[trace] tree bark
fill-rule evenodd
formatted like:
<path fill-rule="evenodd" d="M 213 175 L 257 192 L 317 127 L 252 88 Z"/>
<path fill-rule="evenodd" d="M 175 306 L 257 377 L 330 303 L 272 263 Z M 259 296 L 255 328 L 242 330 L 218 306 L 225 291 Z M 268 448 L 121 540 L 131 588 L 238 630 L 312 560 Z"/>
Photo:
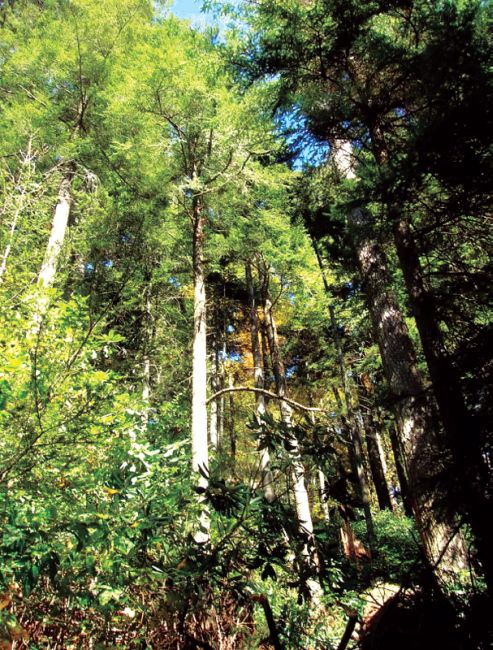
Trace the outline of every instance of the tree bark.
<path fill-rule="evenodd" d="M 379 347 L 384 371 L 394 403 L 399 439 L 406 467 L 413 513 L 420 533 L 425 555 L 439 577 L 446 580 L 453 579 L 455 572 L 466 564 L 462 540 L 450 518 L 444 513 L 440 515 L 437 508 L 437 477 L 444 460 L 439 438 L 436 432 L 429 403 L 422 380 L 417 368 L 414 348 L 405 322 L 392 292 L 385 254 L 373 234 L 370 214 L 359 207 L 351 212 L 349 222 L 376 340 Z"/>
<path fill-rule="evenodd" d="M 420 337 L 432 385 L 433 391 L 452 457 L 456 475 L 460 485 L 467 517 L 476 540 L 476 544 L 489 592 L 493 597 L 493 532 L 490 523 L 493 513 L 491 498 L 493 491 L 490 472 L 482 453 L 479 432 L 475 430 L 474 420 L 468 413 L 456 371 L 447 353 L 435 310 L 433 297 L 425 283 L 416 243 L 408 220 L 401 216 L 397 205 L 392 204 L 389 211 L 393 226 L 394 241 L 409 298 Z M 373 154 L 378 165 L 383 166 L 390 160 L 382 126 L 376 122 L 370 130 Z"/>
<path fill-rule="evenodd" d="M 226 338 L 226 334 L 223 327 L 222 331 L 221 348 L 221 353 L 218 371 L 219 386 L 222 391 L 226 386 L 225 363 L 227 353 Z M 218 438 L 220 442 L 224 439 L 225 421 L 225 404 L 224 395 L 221 395 L 218 402 Z"/>
<path fill-rule="evenodd" d="M 206 328 L 206 295 L 204 269 L 204 235 L 205 219 L 201 195 L 194 195 L 192 207 L 193 231 L 193 273 L 194 295 L 194 320 L 192 378 L 192 464 L 200 508 L 198 527 L 194 536 L 195 541 L 200 544 L 206 544 L 209 540 L 210 521 L 208 511 L 205 502 L 204 493 L 208 486 L 209 463 L 208 458 L 207 405 L 207 351 Z"/>
<path fill-rule="evenodd" d="M 33 315 L 32 327 L 30 331 L 31 336 L 38 337 L 41 331 L 43 318 L 48 308 L 49 300 L 46 290 L 52 287 L 55 281 L 56 273 L 69 221 L 71 204 L 71 185 L 74 174 L 74 166 L 70 165 L 60 184 L 58 199 L 53 218 L 50 235 L 42 265 L 37 280 L 38 291 L 35 297 Z"/>
<path fill-rule="evenodd" d="M 364 417 L 360 406 L 358 410 L 358 416 L 362 418 L 362 427 L 365 433 L 365 437 L 368 460 L 371 475 L 380 510 L 394 510 L 394 500 L 387 481 L 387 466 L 379 432 L 381 425 L 377 406 L 373 403 L 371 407 L 367 412 Z M 368 389 L 363 381 L 358 381 L 358 404 L 361 404 L 360 399 L 360 395 L 364 395 L 370 401 L 372 392 Z"/>
<path fill-rule="evenodd" d="M 263 361 L 259 338 L 259 323 L 255 290 L 253 279 L 251 263 L 247 262 L 245 271 L 246 273 L 246 280 L 250 301 L 250 324 L 252 355 L 254 367 L 254 378 L 255 388 L 262 390 L 265 389 L 264 372 Z M 273 476 L 270 467 L 270 458 L 268 449 L 262 446 L 259 450 L 259 470 L 261 479 L 261 483 L 265 498 L 268 502 L 272 502 L 275 497 L 273 486 Z M 262 419 L 266 412 L 265 395 L 259 392 L 256 395 L 256 413 L 257 419 L 262 430 L 264 426 Z"/>
<path fill-rule="evenodd" d="M 366 428 L 366 439 L 369 463 L 374 486 L 378 501 L 380 510 L 393 510 L 393 508 L 388 487 L 377 438 L 377 433 L 371 423 Z"/>

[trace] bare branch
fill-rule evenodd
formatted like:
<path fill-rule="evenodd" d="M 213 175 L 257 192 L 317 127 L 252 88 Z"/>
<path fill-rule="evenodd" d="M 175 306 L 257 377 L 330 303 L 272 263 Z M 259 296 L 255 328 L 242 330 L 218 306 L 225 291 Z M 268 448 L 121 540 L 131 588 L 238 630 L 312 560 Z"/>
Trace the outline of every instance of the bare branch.
<path fill-rule="evenodd" d="M 264 389 L 240 386 L 241 387 L 230 387 L 222 389 L 211 396 L 206 403 L 208 404 L 215 400 L 224 394 L 232 392 L 248 392 L 259 393 L 269 397 L 275 399 L 285 402 L 294 408 L 308 412 L 327 412 L 323 409 L 314 407 L 309 407 L 286 397 L 282 397 L 273 392 Z"/>

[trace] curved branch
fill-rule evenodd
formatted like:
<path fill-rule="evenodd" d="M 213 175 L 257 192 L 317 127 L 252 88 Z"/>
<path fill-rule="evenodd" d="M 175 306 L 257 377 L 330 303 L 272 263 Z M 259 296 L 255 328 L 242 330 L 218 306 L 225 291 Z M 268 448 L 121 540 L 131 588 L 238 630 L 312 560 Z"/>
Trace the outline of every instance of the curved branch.
<path fill-rule="evenodd" d="M 309 407 L 286 397 L 281 397 L 275 393 L 264 389 L 240 386 L 241 387 L 231 387 L 225 388 L 217 392 L 207 399 L 207 404 L 215 400 L 222 395 L 231 392 L 248 392 L 259 393 L 274 399 L 280 400 L 285 402 L 294 408 L 304 411 L 311 412 L 325 412 L 324 409 L 313 407 Z"/>

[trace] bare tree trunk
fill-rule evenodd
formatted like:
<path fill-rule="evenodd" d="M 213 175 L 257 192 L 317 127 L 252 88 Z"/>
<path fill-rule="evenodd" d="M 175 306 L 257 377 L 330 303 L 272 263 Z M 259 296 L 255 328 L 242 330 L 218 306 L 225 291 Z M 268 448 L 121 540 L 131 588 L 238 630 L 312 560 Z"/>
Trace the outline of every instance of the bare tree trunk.
<path fill-rule="evenodd" d="M 208 487 L 209 462 L 208 457 L 207 406 L 207 352 L 206 329 L 206 295 L 204 271 L 204 234 L 205 218 L 203 209 L 202 196 L 194 195 L 193 200 L 193 268 L 194 302 L 193 368 L 192 387 L 192 464 L 201 511 L 199 517 L 199 526 L 194 536 L 195 542 L 205 544 L 209 542 L 210 519 L 203 494 Z"/>
<path fill-rule="evenodd" d="M 335 345 L 341 383 L 343 390 L 351 440 L 352 459 L 358 483 L 359 493 L 363 508 L 370 550 L 374 549 L 374 527 L 370 504 L 370 491 L 364 466 L 363 441 L 363 433 L 359 414 L 355 412 L 346 370 L 343 350 L 333 305 L 329 303 L 329 312 L 331 329 Z M 326 294 L 330 296 L 330 288 L 326 278 L 321 257 L 316 240 L 312 238 L 313 245 L 319 265 Z"/>
<path fill-rule="evenodd" d="M 330 523 L 330 516 L 329 509 L 327 501 L 327 491 L 326 480 L 324 472 L 319 468 L 317 471 L 318 477 L 319 491 L 319 495 L 320 505 L 324 519 L 327 524 Z"/>
<path fill-rule="evenodd" d="M 50 235 L 41 269 L 38 278 L 38 285 L 43 288 L 50 288 L 54 283 L 57 267 L 65 237 L 69 221 L 71 202 L 71 185 L 74 173 L 72 167 L 65 175 L 61 182 L 58 197 L 58 201 L 55 210 Z"/>
<path fill-rule="evenodd" d="M 367 412 L 364 417 L 360 406 L 357 414 L 362 418 L 362 427 L 365 432 L 365 436 L 368 459 L 368 463 L 380 510 L 388 509 L 393 511 L 394 507 L 393 496 L 388 484 L 387 477 L 387 465 L 384 452 L 382 446 L 379 430 L 381 423 L 376 405 L 372 404 L 371 408 L 367 410 Z M 359 380 L 357 394 L 358 404 L 361 406 L 360 395 L 363 395 L 367 400 L 371 400 L 371 390 L 367 388 L 365 382 Z"/>
<path fill-rule="evenodd" d="M 211 449 L 217 452 L 219 445 L 219 438 L 218 434 L 219 428 L 219 409 L 218 400 L 212 400 L 210 407 L 210 417 L 209 434 Z M 217 336 L 215 336 L 213 342 L 211 353 L 211 388 L 213 395 L 220 390 L 219 365 L 219 352 L 217 348 Z"/>
<path fill-rule="evenodd" d="M 235 426 L 235 414 L 234 399 L 233 392 L 229 392 L 229 433 L 230 443 L 231 457 L 233 468 L 235 467 L 236 463 L 237 448 L 237 444 Z M 234 381 L 232 371 L 228 375 L 228 385 L 231 390 L 234 386 Z"/>
<path fill-rule="evenodd" d="M 406 467 L 413 512 L 420 534 L 426 556 L 440 578 L 453 579 L 455 572 L 465 565 L 464 547 L 453 521 L 437 513 L 437 476 L 444 461 L 443 454 L 422 380 L 417 368 L 414 348 L 406 325 L 393 293 L 388 289 L 391 285 L 386 259 L 382 249 L 372 233 L 371 216 L 363 209 L 354 209 L 349 218 L 361 276 L 363 282 L 376 340 L 379 346 L 383 367 L 394 402 L 400 442 Z"/>
<path fill-rule="evenodd" d="M 368 423 L 366 430 L 366 439 L 369 463 L 374 486 L 376 492 L 380 510 L 393 510 L 393 506 L 391 500 L 381 456 L 377 438 L 377 433 L 372 423 Z"/>
<path fill-rule="evenodd" d="M 250 299 L 250 322 L 252 353 L 254 368 L 254 377 L 255 387 L 259 389 L 265 389 L 263 359 L 259 339 L 259 325 L 255 292 L 251 264 L 247 261 L 246 268 L 246 281 Z M 272 502 L 275 497 L 273 486 L 273 477 L 270 467 L 270 460 L 268 448 L 260 446 L 259 453 L 259 468 L 262 486 L 265 498 L 268 502 Z M 256 393 L 256 415 L 261 428 L 264 426 L 262 419 L 266 412 L 265 396 L 261 393 Z"/>
<path fill-rule="evenodd" d="M 48 308 L 49 300 L 46 290 L 53 286 L 60 256 L 64 242 L 69 220 L 71 204 L 71 185 L 74 174 L 74 167 L 72 164 L 62 180 L 60 185 L 57 204 L 55 210 L 49 239 L 44 258 L 38 277 L 38 291 L 35 298 L 32 327 L 29 333 L 33 336 L 39 336 L 41 329 L 43 318 Z"/>
<path fill-rule="evenodd" d="M 319 501 L 324 520 L 326 524 L 330 524 L 330 516 L 327 498 L 328 500 L 327 489 L 327 483 L 324 471 L 318 466 L 314 482 L 318 489 Z M 316 424 L 314 412 L 309 412 L 309 418 L 312 425 Z M 314 402 L 311 392 L 309 394 L 309 402 L 310 406 L 313 406 Z"/>
<path fill-rule="evenodd" d="M 220 388 L 221 390 L 226 388 L 225 366 L 226 352 L 226 336 L 224 331 L 222 334 L 222 345 L 219 363 L 219 371 L 218 376 Z M 224 395 L 221 395 L 218 402 L 218 440 L 221 441 L 224 439 L 225 422 L 225 400 Z"/>
<path fill-rule="evenodd" d="M 398 480 L 405 514 L 409 517 L 413 517 L 412 504 L 409 492 L 409 489 L 405 466 L 404 464 L 402 451 L 396 429 L 392 426 L 389 431 L 389 436 L 391 443 L 395 466 Z"/>
<path fill-rule="evenodd" d="M 143 382 L 142 391 L 142 398 L 145 404 L 149 405 L 150 399 L 150 381 L 151 367 L 149 355 L 147 350 L 144 355 L 143 362 L 143 371 L 142 384 Z"/>
<path fill-rule="evenodd" d="M 311 570 L 317 570 L 319 565 L 319 559 L 317 554 L 308 494 L 305 481 L 305 471 L 300 454 L 298 441 L 294 435 L 290 435 L 287 441 L 291 463 L 291 472 L 292 490 L 300 533 L 306 542 L 303 553 L 303 562 Z M 290 406 L 283 398 L 288 396 L 287 385 L 284 365 L 280 350 L 276 325 L 273 313 L 273 308 L 268 287 L 268 270 L 264 268 L 261 272 L 261 281 L 263 297 L 264 320 L 266 327 L 266 332 L 270 350 L 277 392 L 280 398 L 280 405 L 281 417 L 288 433 L 292 427 L 292 410 Z M 312 580 L 307 580 L 306 583 L 312 597 L 316 597 L 320 586 Z"/>
<path fill-rule="evenodd" d="M 370 490 L 366 474 L 363 447 L 363 442 L 362 427 L 354 412 L 349 415 L 353 420 L 353 426 L 350 426 L 352 459 L 357 479 L 359 491 L 359 495 L 362 503 L 367 532 L 368 543 L 370 550 L 374 549 L 375 538 L 373 520 L 370 505 Z"/>

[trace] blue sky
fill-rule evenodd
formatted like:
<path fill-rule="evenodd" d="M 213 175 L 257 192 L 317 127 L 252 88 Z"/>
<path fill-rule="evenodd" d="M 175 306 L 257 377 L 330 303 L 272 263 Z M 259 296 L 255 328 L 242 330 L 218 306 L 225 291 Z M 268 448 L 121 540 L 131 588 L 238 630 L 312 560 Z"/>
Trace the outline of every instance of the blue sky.
<path fill-rule="evenodd" d="M 189 19 L 194 23 L 198 22 L 200 25 L 207 21 L 207 14 L 201 14 L 200 7 L 201 9 L 201 0 L 174 0 L 170 10 L 179 17 Z"/>

